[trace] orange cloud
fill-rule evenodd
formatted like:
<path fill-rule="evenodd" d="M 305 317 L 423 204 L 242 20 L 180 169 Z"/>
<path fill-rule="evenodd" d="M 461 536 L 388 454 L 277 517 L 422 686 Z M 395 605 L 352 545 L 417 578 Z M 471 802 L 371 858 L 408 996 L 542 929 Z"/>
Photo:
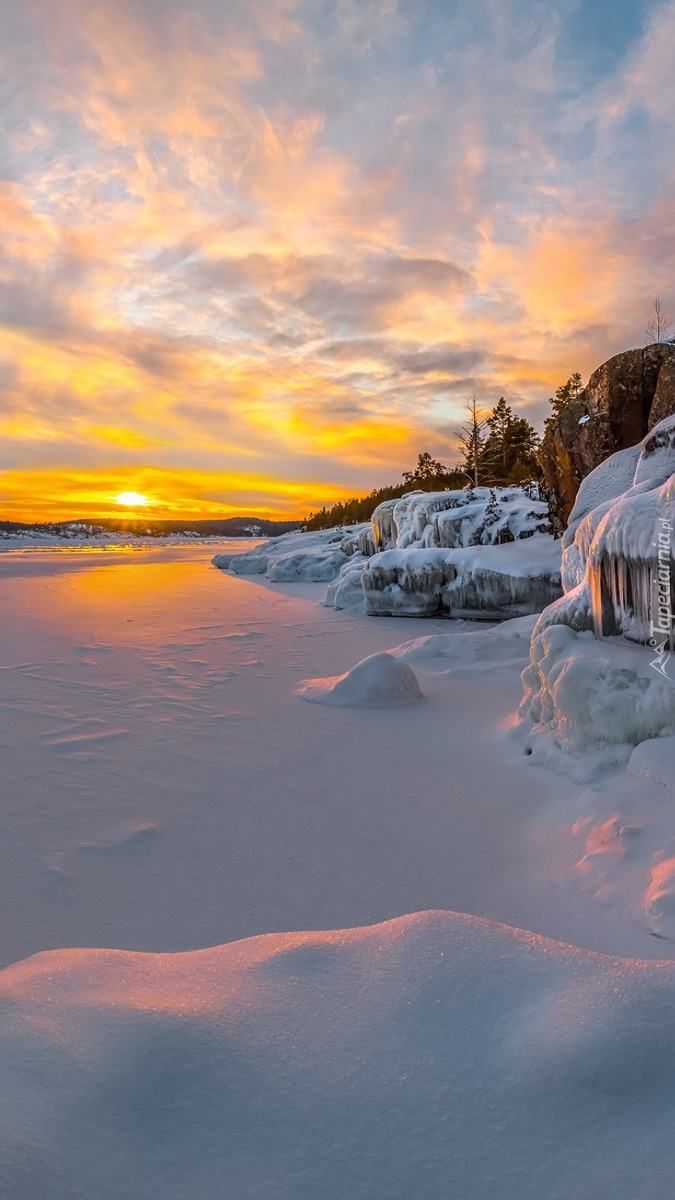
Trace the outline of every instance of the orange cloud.
<path fill-rule="evenodd" d="M 245 513 L 261 516 L 300 518 L 314 508 L 332 504 L 350 494 L 350 490 L 317 480 L 293 484 L 282 479 L 252 475 L 228 475 L 205 471 L 161 470 L 154 467 L 132 468 L 121 466 L 94 471 L 21 470 L 0 472 L 0 502 L 5 519 L 20 521 L 95 519 L 121 515 L 115 498 L 123 492 L 134 492 L 149 497 L 154 518 L 187 515 L 216 518 Z"/>
<path fill-rule="evenodd" d="M 667 288 L 672 257 L 672 190 L 665 187 L 639 223 L 624 220 L 621 175 L 610 189 L 612 141 L 630 105 L 643 105 L 655 119 L 667 117 L 675 90 L 665 87 L 674 23 L 665 15 L 650 26 L 641 48 L 601 93 L 602 155 L 565 164 L 565 140 L 584 132 L 587 114 L 556 94 L 561 13 L 546 19 L 520 3 L 470 33 L 470 14 L 427 29 L 407 7 L 389 3 L 320 5 L 311 23 L 300 0 L 178 4 L 162 0 L 27 0 L 27 33 L 4 63 L 24 110 L 11 123 L 12 179 L 0 184 L 0 426 L 5 486 L 0 512 L 25 511 L 34 486 L 39 509 L 105 511 L 108 492 L 153 490 L 172 513 L 176 504 L 291 511 L 396 479 L 422 449 L 447 454 L 466 396 L 475 392 L 487 408 L 501 394 L 530 411 L 576 368 L 585 373 L 642 333 L 644 297 Z"/>

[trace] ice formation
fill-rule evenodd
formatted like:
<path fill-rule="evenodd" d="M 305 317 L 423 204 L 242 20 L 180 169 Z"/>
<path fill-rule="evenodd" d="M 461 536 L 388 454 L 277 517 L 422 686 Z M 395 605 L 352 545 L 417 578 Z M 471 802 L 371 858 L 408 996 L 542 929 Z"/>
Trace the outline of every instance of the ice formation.
<path fill-rule="evenodd" d="M 451 548 L 467 546 L 509 543 L 540 533 L 551 532 L 547 505 L 518 487 L 474 488 L 436 492 L 412 492 L 401 498 L 384 502 L 375 509 L 371 518 L 373 543 L 375 551 L 428 547 Z"/>
<path fill-rule="evenodd" d="M 530 745 L 536 748 L 541 731 L 552 733 L 557 745 L 566 749 L 626 745 L 675 732 L 675 660 L 668 660 L 674 645 L 671 587 L 675 587 L 675 563 L 673 529 L 675 522 L 675 417 L 665 418 L 637 447 L 614 455 L 593 472 L 582 485 L 563 542 L 563 583 L 565 594 L 543 612 L 533 632 L 530 665 L 523 674 L 525 693 L 521 714 L 535 726 Z M 629 652 L 628 642 L 647 648 Z"/>
<path fill-rule="evenodd" d="M 372 614 L 446 615 L 501 619 L 538 611 L 560 594 L 559 545 L 550 537 L 546 505 L 521 487 L 480 488 L 433 493 L 415 492 L 377 507 L 369 524 L 312 532 L 295 532 L 268 541 L 244 553 L 216 555 L 212 564 L 237 574 L 259 574 L 278 582 L 328 582 L 325 607 L 366 611 Z"/>
<path fill-rule="evenodd" d="M 408 701 L 420 699 L 422 695 L 417 678 L 411 667 L 390 653 L 380 652 L 369 656 L 358 663 L 347 672 L 339 676 L 304 681 L 297 689 L 298 693 L 310 702 L 342 706 L 351 706 Z"/>
<path fill-rule="evenodd" d="M 436 1200 L 440 1197 L 512 1200 L 633 1200 L 671 1194 L 675 1155 L 671 1133 L 675 1110 L 675 965 L 595 954 L 472 916 L 429 911 L 358 929 L 268 934 L 193 953 L 153 954 L 91 949 L 43 953 L 2 971 L 0 1035 L 5 1103 L 1 1115 L 0 1193 L 9 1200 L 122 1200 L 222 1200 L 223 1196 L 264 1200 Z"/>
<path fill-rule="evenodd" d="M 503 620 L 540 610 L 560 594 L 559 546 L 547 532 L 549 528 L 546 505 L 520 488 L 480 488 L 432 493 L 413 492 L 400 499 L 384 502 L 373 512 L 371 542 L 377 553 L 358 555 L 345 564 L 326 596 L 325 605 L 352 609 L 365 599 L 365 608 L 371 615 L 461 616 Z M 366 546 L 367 534 L 359 534 L 359 547 Z"/>
<path fill-rule="evenodd" d="M 363 524 L 345 528 L 341 527 L 308 533 L 295 531 L 270 540 L 244 553 L 219 554 L 213 558 L 213 565 L 220 569 L 243 575 L 263 575 L 271 581 L 282 582 L 327 582 L 335 579 L 341 568 L 357 550 L 357 540 L 361 534 L 369 535 L 370 525 Z"/>
<path fill-rule="evenodd" d="M 324 606 L 338 609 L 365 610 L 365 598 L 362 586 L 362 573 L 368 562 L 368 557 L 358 550 L 343 564 L 338 575 L 328 586 L 324 600 Z"/>
<path fill-rule="evenodd" d="M 401 614 L 419 616 L 440 615 L 500 620 L 538 612 L 560 594 L 560 544 L 549 535 L 537 534 L 529 538 L 508 544 L 476 545 L 453 549 L 401 549 L 383 551 L 368 560 L 361 578 L 368 613 L 378 615 Z"/>

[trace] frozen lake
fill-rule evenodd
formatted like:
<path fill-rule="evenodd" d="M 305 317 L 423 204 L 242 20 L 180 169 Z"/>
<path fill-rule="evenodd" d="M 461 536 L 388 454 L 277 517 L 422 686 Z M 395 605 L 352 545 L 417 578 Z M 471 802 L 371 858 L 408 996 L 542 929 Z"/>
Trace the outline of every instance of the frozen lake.
<path fill-rule="evenodd" d="M 8 554 L 0 558 L 3 805 L 3 837 L 0 849 L 1 961 L 6 964 L 39 950 L 68 946 L 102 946 L 161 951 L 189 950 L 275 930 L 338 928 L 382 921 L 403 913 L 441 907 L 478 914 L 591 948 L 656 956 L 664 945 L 583 894 L 571 866 L 580 848 L 570 837 L 566 806 L 576 789 L 567 778 L 531 765 L 505 733 L 520 699 L 519 671 L 527 659 L 527 638 L 512 638 L 496 655 L 486 627 L 452 622 L 357 617 L 321 608 L 322 586 L 268 585 L 226 575 L 210 566 L 212 545 L 138 551 Z M 403 708 L 318 708 L 294 694 L 301 680 L 343 672 L 367 655 L 434 632 L 458 639 L 457 660 L 416 668 L 426 699 Z"/>

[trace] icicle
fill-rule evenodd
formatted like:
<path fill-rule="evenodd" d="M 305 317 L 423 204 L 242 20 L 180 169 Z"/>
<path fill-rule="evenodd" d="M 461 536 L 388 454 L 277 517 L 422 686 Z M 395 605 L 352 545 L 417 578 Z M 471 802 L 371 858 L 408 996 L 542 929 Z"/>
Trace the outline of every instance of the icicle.
<path fill-rule="evenodd" d="M 602 581 L 600 565 L 594 560 L 593 556 L 589 556 L 588 565 L 588 577 L 590 588 L 593 629 L 596 638 L 600 639 L 603 635 L 602 606 Z"/>

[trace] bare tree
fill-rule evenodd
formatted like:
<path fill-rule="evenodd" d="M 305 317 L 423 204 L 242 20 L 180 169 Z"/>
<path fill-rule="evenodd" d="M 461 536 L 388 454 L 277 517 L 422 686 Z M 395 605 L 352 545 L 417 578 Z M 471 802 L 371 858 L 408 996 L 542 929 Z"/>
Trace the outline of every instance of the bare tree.
<path fill-rule="evenodd" d="M 672 322 L 670 316 L 665 312 L 661 295 L 657 294 L 649 311 L 645 331 L 645 346 L 667 340 L 672 329 Z"/>
<path fill-rule="evenodd" d="M 458 432 L 458 438 L 463 450 L 464 455 L 463 468 L 468 477 L 472 479 L 475 487 L 479 486 L 479 466 L 485 443 L 484 430 L 486 426 L 486 417 L 482 413 L 475 394 L 466 404 L 467 421 Z"/>

